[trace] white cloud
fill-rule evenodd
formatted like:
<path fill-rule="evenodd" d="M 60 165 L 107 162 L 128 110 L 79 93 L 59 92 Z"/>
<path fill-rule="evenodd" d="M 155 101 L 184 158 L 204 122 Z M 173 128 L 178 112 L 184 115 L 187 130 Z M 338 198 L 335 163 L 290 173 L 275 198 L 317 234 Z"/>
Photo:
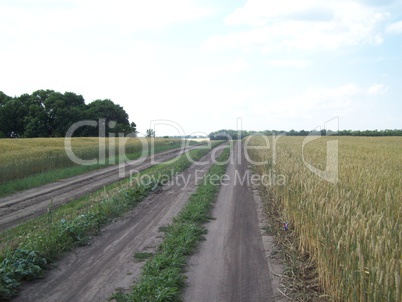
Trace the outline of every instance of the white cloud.
<path fill-rule="evenodd" d="M 382 95 L 388 92 L 388 88 L 389 87 L 384 84 L 374 84 L 367 89 L 367 94 L 370 95 Z"/>
<path fill-rule="evenodd" d="M 274 124 L 279 124 L 286 120 L 293 125 L 295 120 L 302 128 L 308 125 L 313 127 L 317 124 L 322 123 L 334 117 L 344 117 L 352 113 L 357 103 L 369 103 L 367 97 L 374 96 L 386 92 L 387 88 L 384 84 L 374 84 L 367 88 L 359 86 L 354 83 L 350 83 L 344 85 L 332 88 L 322 87 L 309 88 L 301 93 L 279 101 L 265 105 L 257 104 L 251 109 L 253 115 L 257 118 L 265 116 Z"/>
<path fill-rule="evenodd" d="M 131 99 L 129 90 L 133 90 L 144 99 L 150 95 L 149 91 L 155 91 L 153 86 L 156 81 L 164 83 L 167 75 L 162 67 L 155 62 L 155 46 L 144 42 L 130 42 L 124 52 L 117 56 L 113 53 L 89 53 L 77 51 L 73 48 L 65 49 L 69 54 L 61 53 L 48 45 L 48 51 L 34 48 L 28 53 L 15 53 L 18 59 L 10 60 L 6 57 L 0 58 L 0 65 L 9 72 L 0 75 L 0 81 L 3 87 L 7 87 L 6 94 L 17 95 L 24 93 L 30 93 L 38 89 L 51 89 L 62 92 L 69 91 L 83 94 L 87 102 L 100 98 L 111 98 L 115 101 L 120 102 L 126 99 Z"/>
<path fill-rule="evenodd" d="M 309 66 L 310 66 L 311 62 L 307 60 L 288 59 L 279 59 L 277 60 L 272 60 L 268 62 L 268 65 L 272 66 L 281 67 L 288 67 L 305 68 Z"/>
<path fill-rule="evenodd" d="M 158 0 L 139 1 L 121 0 L 110 1 L 106 0 L 88 0 L 84 1 L 72 0 L 62 1 L 63 5 L 51 5 L 51 2 L 41 1 L 42 5 L 37 6 L 33 5 L 28 1 L 23 2 L 19 1 L 11 2 L 5 4 L 0 11 L 0 32 L 11 34 L 21 34 L 26 35 L 39 32 L 43 35 L 50 33 L 58 33 L 58 34 L 80 30 L 93 29 L 104 30 L 106 33 L 117 29 L 120 33 L 137 31 L 146 29 L 157 30 L 162 29 L 167 26 L 173 24 L 190 21 L 204 17 L 213 14 L 213 9 L 199 5 L 196 0 L 174 0 L 170 1 Z"/>
<path fill-rule="evenodd" d="M 386 31 L 390 33 L 393 33 L 398 34 L 402 33 L 402 21 L 398 21 L 398 22 L 393 23 L 387 26 Z"/>
<path fill-rule="evenodd" d="M 112 26 L 116 24 L 122 29 L 134 30 L 149 29 L 160 29 L 168 25 L 192 20 L 204 17 L 211 14 L 212 10 L 201 6 L 194 0 L 175 0 L 171 1 L 157 0 L 139 1 L 125 0 L 109 1 L 105 0 L 100 2 L 97 0 L 94 4 L 87 7 L 89 13 L 95 6 L 95 15 L 105 21 Z"/>
<path fill-rule="evenodd" d="M 274 19 L 277 20 L 287 20 L 291 19 L 313 21 L 320 21 L 331 20 L 333 17 L 333 11 L 330 7 L 322 5 L 322 1 L 310 0 L 297 1 L 289 0 L 278 1 L 262 0 L 248 0 L 242 8 L 237 9 L 233 14 L 229 15 L 226 19 L 226 24 L 235 25 L 245 24 L 255 26 L 265 25 Z"/>
<path fill-rule="evenodd" d="M 373 0 L 356 0 L 244 1 L 228 16 L 220 16 L 236 5 L 227 1 L 207 3 L 216 6 L 216 10 L 204 6 L 205 2 L 194 0 L 107 1 L 103 0 L 0 0 L 0 36 L 2 40 L 0 62 L 0 90 L 11 96 L 47 88 L 62 92 L 69 91 L 82 94 L 88 102 L 98 98 L 109 98 L 123 106 L 142 132 L 149 127 L 149 120 L 161 118 L 173 120 L 181 124 L 187 133 L 198 130 L 212 131 L 221 128 L 235 128 L 237 117 L 243 117 L 246 129 L 292 128 L 296 129 L 309 128 L 336 115 L 348 115 L 353 129 L 354 121 L 366 109 L 365 119 L 374 121 L 373 116 L 394 116 L 397 120 L 399 87 L 394 85 L 391 93 L 387 93 L 388 87 L 383 83 L 394 83 L 400 76 L 397 59 L 399 54 L 394 43 L 385 43 L 374 52 L 364 49 L 350 56 L 351 46 L 381 43 L 384 32 L 397 33 L 398 22 L 386 27 L 387 22 L 395 21 L 400 10 L 381 5 L 370 6 L 364 3 Z M 208 34 L 211 39 L 204 44 L 204 50 L 229 49 L 235 50 L 221 53 L 203 53 L 198 50 Z M 338 83 L 340 78 L 350 84 L 327 87 L 328 83 Z M 198 19 L 215 13 L 214 18 Z M 391 40 L 400 37 L 387 35 Z M 243 55 L 238 49 L 250 52 Z M 362 81 L 374 84 L 363 86 Z M 393 13 L 389 18 L 386 10 Z M 328 54 L 318 52 L 331 50 Z"/>
<path fill-rule="evenodd" d="M 295 119 L 293 118 L 309 119 L 313 118 L 317 120 L 317 114 L 324 114 L 327 118 L 329 114 L 329 111 L 338 111 L 331 114 L 335 115 L 339 115 L 339 111 L 344 111 L 349 109 L 350 101 L 350 97 L 359 94 L 362 90 L 356 85 L 352 83 L 334 88 L 311 88 L 297 95 L 279 101 L 274 104 L 270 104 L 265 110 L 255 108 L 255 114 L 263 114 L 263 111 L 270 112 L 273 117 L 279 120 L 284 119 Z"/>
<path fill-rule="evenodd" d="M 290 51 L 295 50 L 317 51 L 322 50 L 331 50 L 364 44 L 380 44 L 383 40 L 380 28 L 390 14 L 379 8 L 371 7 L 358 2 L 347 0 L 333 0 L 324 2 L 319 0 L 286 1 L 266 0 L 249 0 L 243 7 L 238 9 L 226 18 L 226 24 L 231 25 L 244 25 L 252 28 L 224 36 L 215 36 L 204 44 L 204 49 L 211 50 L 234 48 L 239 48 L 244 50 L 255 48 L 265 51 L 286 50 Z"/>
<path fill-rule="evenodd" d="M 167 2 L 162 0 L 138 1 L 119 0 L 115 1 L 75 0 L 56 1 L 44 0 L 35 1 L 25 0 L 3 1 L 0 5 L 0 36 L 3 40 L 0 61 L 3 72 L 0 76 L 0 83 L 7 93 L 17 95 L 43 88 L 48 88 L 62 91 L 66 90 L 84 94 L 87 100 L 116 96 L 116 91 L 128 96 L 127 87 L 134 87 L 148 96 L 157 79 L 164 83 L 166 75 L 164 68 L 158 60 L 162 51 L 159 41 L 151 38 L 144 42 L 129 33 L 143 29 L 158 30 L 179 22 L 184 22 L 200 18 L 213 12 L 202 6 L 195 0 L 175 0 Z"/>
<path fill-rule="evenodd" d="M 220 64 L 207 66 L 197 67 L 191 70 L 192 76 L 195 76 L 197 78 L 203 78 L 216 77 L 223 76 L 231 74 L 243 72 L 249 68 L 249 64 L 245 60 L 241 58 L 237 58 L 231 62 L 227 64 Z"/>

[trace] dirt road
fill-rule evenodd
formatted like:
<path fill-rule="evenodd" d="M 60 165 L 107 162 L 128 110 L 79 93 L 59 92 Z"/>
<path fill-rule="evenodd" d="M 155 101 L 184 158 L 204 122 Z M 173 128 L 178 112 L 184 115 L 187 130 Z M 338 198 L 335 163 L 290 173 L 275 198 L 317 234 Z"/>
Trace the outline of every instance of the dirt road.
<path fill-rule="evenodd" d="M 162 239 L 163 235 L 159 230 L 160 227 L 168 225 L 174 216 L 178 214 L 182 207 L 196 188 L 196 183 L 208 170 L 212 164 L 211 159 L 209 165 L 193 165 L 188 170 L 174 178 L 170 185 L 164 187 L 162 192 L 149 196 L 127 215 L 103 229 L 100 236 L 93 238 L 90 246 L 78 248 L 60 261 L 56 263 L 56 268 L 48 272 L 46 278 L 24 285 L 20 296 L 13 300 L 21 302 L 34 301 L 46 302 L 81 301 L 104 301 L 112 295 L 116 288 L 128 289 L 139 276 L 143 263 L 136 262 L 133 256 L 135 252 L 153 252 Z M 200 161 L 205 161 L 211 158 L 211 153 Z"/>
<path fill-rule="evenodd" d="M 59 181 L 36 188 L 17 193 L 4 198 L 0 198 L 0 231 L 13 227 L 24 221 L 31 219 L 45 213 L 51 202 L 54 208 L 101 188 L 106 185 L 113 183 L 121 179 L 119 175 L 119 165 L 116 165 Z M 124 171 L 124 176 L 128 177 L 131 170 L 141 171 L 153 165 L 151 157 L 145 159 L 140 159 L 127 162 Z M 154 155 L 153 162 L 163 162 L 178 156 L 184 152 L 184 149 L 175 149 L 160 153 Z"/>
<path fill-rule="evenodd" d="M 188 286 L 184 294 L 184 301 L 192 302 L 207 301 L 224 301 L 233 302 L 240 301 L 244 302 L 275 301 L 274 292 L 271 285 L 270 271 L 262 239 L 253 191 L 248 173 L 247 162 L 240 144 L 235 144 L 233 162 L 228 165 L 227 175 L 231 180 L 221 187 L 212 215 L 216 219 L 207 224 L 208 232 L 206 239 L 200 246 L 199 251 L 189 259 Z"/>

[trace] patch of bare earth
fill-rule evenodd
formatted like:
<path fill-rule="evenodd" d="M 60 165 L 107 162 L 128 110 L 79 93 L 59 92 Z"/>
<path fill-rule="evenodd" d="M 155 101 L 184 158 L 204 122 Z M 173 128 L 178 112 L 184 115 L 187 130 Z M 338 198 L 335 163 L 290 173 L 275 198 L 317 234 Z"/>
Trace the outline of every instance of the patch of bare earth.
<path fill-rule="evenodd" d="M 226 301 L 230 302 L 245 301 L 255 302 L 262 301 L 284 301 L 282 296 L 277 290 L 279 283 L 275 273 L 283 269 L 270 260 L 273 247 L 272 238 L 261 230 L 265 225 L 264 216 L 261 203 L 250 179 L 251 173 L 241 144 L 237 142 L 234 147 L 232 160 L 229 164 L 226 172 L 228 181 L 222 185 L 212 213 L 213 220 L 207 224 L 208 234 L 205 236 L 206 240 L 200 244 L 199 251 L 189 259 L 188 284 L 183 296 L 184 301 L 194 302 L 205 301 Z"/>

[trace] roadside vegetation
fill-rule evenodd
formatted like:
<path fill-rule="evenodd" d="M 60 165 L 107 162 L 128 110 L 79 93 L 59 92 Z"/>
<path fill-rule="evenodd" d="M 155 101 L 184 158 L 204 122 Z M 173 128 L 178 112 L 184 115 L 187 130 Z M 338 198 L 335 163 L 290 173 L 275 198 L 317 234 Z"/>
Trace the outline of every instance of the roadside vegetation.
<path fill-rule="evenodd" d="M 177 172 L 183 171 L 193 164 L 184 153 L 178 159 L 157 165 L 140 173 L 150 175 L 148 182 L 135 183 L 131 184 L 127 179 L 106 187 L 102 190 L 91 194 L 86 197 L 73 201 L 54 210 L 50 202 L 48 213 L 22 224 L 15 228 L 0 233 L 0 300 L 7 300 L 16 295 L 21 280 L 30 280 L 43 277 L 45 269 L 56 259 L 76 246 L 87 244 L 88 240 L 99 232 L 102 225 L 132 208 L 139 202 L 151 191 L 157 189 L 160 184 L 156 183 L 160 175 L 172 175 Z M 189 151 L 191 159 L 198 160 L 208 153 L 209 149 L 201 148 Z M 211 147 L 216 147 L 221 142 L 217 142 Z"/>
<path fill-rule="evenodd" d="M 0 155 L 0 197 L 8 195 L 13 193 L 42 185 L 62 179 L 74 176 L 110 165 L 119 163 L 127 158 L 131 160 L 139 158 L 142 154 L 143 150 L 143 144 L 147 144 L 148 150 L 151 150 L 151 141 L 156 153 L 180 147 L 183 141 L 179 139 L 162 139 L 128 138 L 124 147 L 125 156 L 120 156 L 118 138 L 104 138 L 93 137 L 89 138 L 72 138 L 71 141 L 72 150 L 77 157 L 84 160 L 89 160 L 99 158 L 99 152 L 105 152 L 105 162 L 91 165 L 79 165 L 73 162 L 67 155 L 64 144 L 65 138 L 9 139 L 0 139 L 0 148 L 2 151 Z M 100 142 L 104 139 L 105 150 L 99 147 Z"/>
<path fill-rule="evenodd" d="M 116 292 L 113 297 L 119 302 L 138 301 L 144 302 L 173 301 L 181 301 L 181 291 L 185 285 L 185 278 L 184 274 L 186 265 L 186 257 L 193 254 L 198 244 L 206 233 L 206 228 L 202 225 L 211 219 L 210 214 L 212 206 L 219 188 L 219 182 L 215 180 L 219 178 L 226 172 L 226 165 L 221 165 L 215 164 L 208 172 L 194 194 L 190 198 L 188 202 L 179 214 L 173 220 L 172 224 L 165 229 L 165 235 L 164 240 L 159 246 L 154 256 L 144 265 L 142 274 L 130 293 Z M 223 162 L 229 158 L 230 154 L 230 149 L 226 147 L 218 158 L 218 162 Z"/>
<path fill-rule="evenodd" d="M 265 209 L 271 219 L 276 238 L 281 245 L 287 267 L 283 279 L 286 289 L 284 293 L 296 301 L 381 301 L 401 301 L 402 237 L 401 227 L 402 217 L 402 170 L 401 137 L 368 138 L 348 137 L 325 137 L 312 141 L 305 146 L 304 153 L 306 162 L 322 170 L 326 168 L 326 141 L 337 139 L 339 146 L 339 181 L 335 184 L 324 180 L 311 172 L 302 160 L 302 146 L 303 138 L 293 137 L 283 137 L 278 140 L 276 151 L 276 163 L 272 153 L 272 140 L 270 150 L 249 150 L 251 157 L 254 161 L 267 161 L 267 164 L 254 166 L 255 171 L 261 175 L 284 175 L 285 184 L 279 184 L 272 180 L 261 187 L 261 192 L 266 205 Z M 255 145 L 266 145 L 261 137 L 254 137 L 250 142 Z M 284 223 L 288 223 L 288 230 L 284 231 Z"/>

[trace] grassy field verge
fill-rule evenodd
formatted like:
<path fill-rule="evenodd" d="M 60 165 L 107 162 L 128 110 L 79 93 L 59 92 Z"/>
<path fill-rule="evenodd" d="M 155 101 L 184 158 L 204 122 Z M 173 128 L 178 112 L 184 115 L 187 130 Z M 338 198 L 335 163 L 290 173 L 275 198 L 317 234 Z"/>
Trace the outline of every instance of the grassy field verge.
<path fill-rule="evenodd" d="M 157 181 L 161 175 L 172 175 L 177 172 L 182 172 L 193 164 L 184 153 L 177 160 L 155 166 L 140 173 L 150 175 L 148 184 L 143 182 L 131 185 L 126 179 L 97 192 L 53 210 L 50 203 L 48 213 L 0 234 L 0 300 L 6 300 L 17 294 L 18 287 L 21 280 L 29 280 L 42 277 L 44 270 L 48 264 L 73 247 L 86 244 L 91 237 L 99 232 L 101 226 L 111 219 L 120 215 L 132 208 L 139 202 L 152 190 L 158 187 Z M 189 151 L 192 160 L 198 160 L 210 151 L 204 148 Z M 217 146 L 219 142 L 212 146 Z"/>
<path fill-rule="evenodd" d="M 310 142 L 303 147 L 303 137 L 282 137 L 277 141 L 276 152 L 272 154 L 273 148 L 266 150 L 252 150 L 250 153 L 252 160 L 260 162 L 267 161 L 265 165 L 257 165 L 253 168 L 259 175 L 270 175 L 271 179 L 261 187 L 262 196 L 267 205 L 265 210 L 273 219 L 273 225 L 278 239 L 284 247 L 283 251 L 287 266 L 284 277 L 287 282 L 288 295 L 292 295 L 295 301 L 353 301 L 401 301 L 402 237 L 401 227 L 402 217 L 402 170 L 401 137 L 369 138 L 345 137 L 324 137 Z M 338 181 L 334 184 L 319 177 L 309 169 L 307 163 L 324 171 L 327 163 L 327 142 L 336 140 L 338 144 Z M 250 141 L 255 145 L 267 145 L 262 138 L 255 137 Z M 287 221 L 290 225 L 286 232 L 282 226 Z M 274 178 L 285 180 L 279 183 Z M 274 142 L 269 138 L 272 147 Z"/>
<path fill-rule="evenodd" d="M 109 138 L 105 138 L 105 157 L 105 162 L 88 165 L 77 165 L 68 157 L 64 148 L 64 139 L 56 139 L 49 138 L 45 139 L 4 139 L 0 140 L 0 145 L 2 152 L 0 155 L 0 197 L 6 196 L 19 191 L 25 190 L 66 178 L 78 175 L 110 165 L 119 163 L 127 158 L 130 160 L 138 159 L 142 154 L 142 148 L 151 148 L 151 140 L 143 138 L 142 139 L 132 138 L 128 139 L 124 147 L 124 156 L 118 156 L 119 152 L 119 145 L 117 139 L 114 141 Z M 78 158 L 86 160 L 98 158 L 100 149 L 99 144 L 100 138 L 73 138 L 71 143 L 73 152 Z M 181 147 L 182 141 L 178 139 L 154 139 L 152 142 L 155 153 Z"/>
<path fill-rule="evenodd" d="M 185 280 L 184 271 L 186 263 L 186 257 L 193 253 L 199 241 L 203 240 L 203 235 L 206 234 L 206 228 L 202 225 L 210 219 L 211 208 L 219 188 L 219 183 L 215 180 L 220 177 L 226 172 L 226 165 L 220 165 L 215 164 L 210 169 L 195 193 L 191 196 L 188 202 L 179 214 L 173 219 L 173 223 L 165 229 L 165 237 L 163 243 L 157 248 L 157 252 L 144 266 L 142 274 L 139 280 L 135 285 L 131 293 L 126 294 L 118 291 L 113 297 L 119 302 L 138 301 L 146 302 L 171 301 L 180 301 L 181 290 L 185 284 Z M 227 160 L 230 154 L 229 148 L 226 148 L 217 159 L 221 162 Z"/>

